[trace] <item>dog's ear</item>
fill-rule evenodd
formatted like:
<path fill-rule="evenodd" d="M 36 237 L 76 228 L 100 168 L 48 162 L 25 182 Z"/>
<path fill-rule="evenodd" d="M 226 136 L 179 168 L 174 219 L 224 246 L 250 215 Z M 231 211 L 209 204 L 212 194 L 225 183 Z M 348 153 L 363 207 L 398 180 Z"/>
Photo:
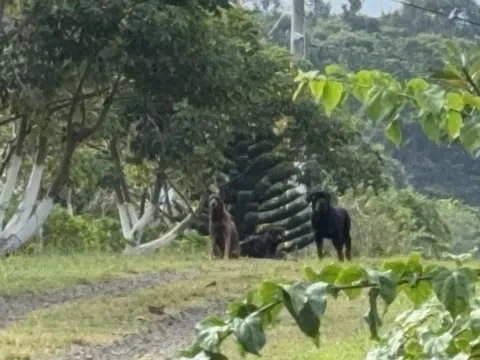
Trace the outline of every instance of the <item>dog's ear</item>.
<path fill-rule="evenodd" d="M 314 195 L 315 194 L 311 193 L 306 196 L 306 201 L 309 203 L 311 203 L 313 199 Z"/>
<path fill-rule="evenodd" d="M 319 196 L 319 192 L 317 191 L 312 191 L 307 197 L 307 202 L 310 203 L 314 202 Z"/>

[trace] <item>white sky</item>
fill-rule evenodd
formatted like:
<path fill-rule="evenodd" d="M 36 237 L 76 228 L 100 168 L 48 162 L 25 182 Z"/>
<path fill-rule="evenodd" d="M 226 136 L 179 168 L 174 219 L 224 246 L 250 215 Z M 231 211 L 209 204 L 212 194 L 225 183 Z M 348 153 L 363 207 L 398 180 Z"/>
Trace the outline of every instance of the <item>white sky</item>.
<path fill-rule="evenodd" d="M 366 15 L 375 17 L 379 16 L 384 12 L 388 13 L 396 9 L 401 7 L 402 5 L 398 3 L 391 0 L 364 0 L 361 12 Z M 341 7 L 342 4 L 348 4 L 348 0 L 332 0 L 328 1 L 332 4 L 332 12 L 337 13 L 342 12 Z M 286 9 L 290 9 L 292 4 L 293 0 L 281 0 L 282 6 Z M 480 0 L 477 0 L 477 3 L 480 3 Z"/>
<path fill-rule="evenodd" d="M 390 12 L 400 7 L 400 4 L 390 0 L 365 0 L 363 4 L 361 12 L 367 15 L 372 16 L 379 16 L 384 12 Z M 349 2 L 342 0 L 331 0 L 330 2 L 332 5 L 332 10 L 334 13 L 341 12 L 341 5 Z"/>

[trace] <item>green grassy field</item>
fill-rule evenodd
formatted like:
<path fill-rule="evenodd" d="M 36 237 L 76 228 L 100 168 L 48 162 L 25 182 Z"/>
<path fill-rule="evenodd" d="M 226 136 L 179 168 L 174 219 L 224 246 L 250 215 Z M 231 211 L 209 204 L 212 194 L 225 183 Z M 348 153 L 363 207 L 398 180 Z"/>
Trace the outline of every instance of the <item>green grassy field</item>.
<path fill-rule="evenodd" d="M 61 256 L 11 257 L 0 263 L 0 291 L 2 295 L 15 295 L 26 291 L 33 292 L 60 290 L 75 284 L 91 283 L 100 280 L 135 276 L 139 274 L 159 271 L 167 269 L 181 272 L 191 269 L 199 270 L 198 277 L 171 282 L 151 288 L 137 289 L 119 296 L 103 295 L 87 299 L 76 300 L 50 308 L 32 311 L 23 319 L 12 324 L 0 331 L 0 359 L 26 359 L 35 354 L 50 354 L 60 347 L 73 343 L 103 343 L 110 342 L 125 334 L 138 330 L 156 318 L 148 310 L 148 305 L 165 306 L 165 313 L 176 313 L 187 307 L 205 305 L 205 298 L 216 297 L 232 300 L 243 296 L 249 288 L 256 286 L 263 280 L 293 280 L 302 278 L 304 265 L 309 265 L 318 269 L 334 260 L 328 259 L 320 263 L 315 258 L 297 261 L 235 260 L 231 261 L 199 259 L 184 259 L 175 255 L 153 255 L 137 257 L 129 257 L 99 254 Z M 339 360 L 344 359 L 354 360 L 362 358 L 371 345 L 362 316 L 367 310 L 366 295 L 350 302 L 345 296 L 329 302 L 326 315 L 321 326 L 321 346 L 318 350 L 297 328 L 288 314 L 282 314 L 281 324 L 267 332 L 267 345 L 262 354 L 269 359 L 292 359 L 296 360 L 311 359 Z M 393 317 L 397 311 L 409 305 L 401 296 L 389 311 L 388 316 Z M 240 358 L 233 344 L 227 342 L 227 353 L 234 359 Z M 375 263 L 381 260 L 361 259 L 360 263 Z M 214 280 L 215 286 L 208 286 Z"/>

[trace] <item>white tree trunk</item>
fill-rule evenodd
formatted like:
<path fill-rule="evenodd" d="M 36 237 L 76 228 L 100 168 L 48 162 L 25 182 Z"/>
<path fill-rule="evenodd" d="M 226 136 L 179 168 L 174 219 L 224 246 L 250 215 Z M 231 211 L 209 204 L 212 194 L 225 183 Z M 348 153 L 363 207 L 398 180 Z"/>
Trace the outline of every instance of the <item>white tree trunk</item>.
<path fill-rule="evenodd" d="M 21 229 L 27 222 L 31 216 L 33 211 L 33 208 L 37 199 L 40 187 L 44 169 L 44 165 L 39 165 L 35 164 L 32 169 L 31 175 L 26 189 L 26 193 L 23 201 L 19 204 L 17 212 L 15 213 L 7 224 L 5 228 L 11 233 L 15 233 Z"/>
<path fill-rule="evenodd" d="M 129 235 L 126 239 L 132 240 L 137 233 L 143 233 L 143 232 L 148 225 L 152 222 L 155 209 L 155 207 L 152 203 L 148 202 L 145 205 L 145 210 L 143 216 L 134 223 L 132 227 Z"/>
<path fill-rule="evenodd" d="M 6 253 L 17 249 L 28 241 L 38 230 L 43 225 L 53 209 L 54 203 L 53 198 L 46 197 L 45 199 L 41 200 L 33 214 L 29 217 L 25 223 L 21 224 L 23 226 L 16 226 L 17 231 L 13 232 L 8 227 L 0 233 L 0 253 Z"/>
<path fill-rule="evenodd" d="M 117 208 L 119 215 L 121 225 L 122 229 L 122 233 L 125 238 L 129 235 L 131 231 L 131 227 L 130 218 L 129 219 L 127 208 L 125 204 L 117 203 Z"/>
<path fill-rule="evenodd" d="M 6 211 L 14 191 L 17 181 L 18 173 L 19 173 L 22 161 L 21 157 L 15 154 L 13 154 L 10 160 L 10 163 L 7 172 L 6 180 L 0 196 L 0 229 L 3 228 L 3 224 L 5 217 Z"/>
<path fill-rule="evenodd" d="M 147 252 L 151 252 L 159 248 L 167 245 L 174 241 L 188 226 L 193 217 L 191 212 L 186 218 L 179 223 L 172 229 L 168 232 L 159 238 L 150 242 L 140 245 L 141 246 L 127 248 L 124 250 L 124 254 L 138 254 Z"/>
<path fill-rule="evenodd" d="M 123 234 L 124 238 L 135 243 L 135 246 L 138 246 L 144 231 L 152 222 L 155 209 L 155 206 L 149 202 L 147 202 L 144 213 L 139 220 L 138 215 L 132 203 L 125 203 L 121 204 L 117 203 L 117 207 L 118 211 Z"/>
<path fill-rule="evenodd" d="M 0 196 L 0 201 L 2 205 L 0 215 L 2 220 L 0 230 L 0 253 L 6 253 L 16 250 L 34 236 L 43 225 L 53 209 L 54 203 L 52 197 L 47 197 L 41 200 L 35 208 L 43 174 L 45 168 L 43 164 L 35 164 L 32 169 L 28 184 L 25 190 L 25 194 L 15 213 L 10 219 L 4 227 L 3 224 L 5 217 L 5 210 L 11 200 L 22 161 L 18 155 L 13 155 L 9 167 L 7 174 L 7 180 Z"/>

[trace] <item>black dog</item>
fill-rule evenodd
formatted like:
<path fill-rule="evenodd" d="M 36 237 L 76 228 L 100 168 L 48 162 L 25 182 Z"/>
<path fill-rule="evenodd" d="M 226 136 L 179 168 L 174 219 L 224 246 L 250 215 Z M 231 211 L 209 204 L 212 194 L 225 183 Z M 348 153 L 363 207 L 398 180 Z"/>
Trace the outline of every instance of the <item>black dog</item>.
<path fill-rule="evenodd" d="M 322 191 L 314 191 L 307 197 L 307 201 L 312 204 L 312 208 L 311 225 L 314 232 L 318 255 L 319 259 L 323 258 L 323 241 L 325 237 L 331 239 L 336 250 L 340 261 L 344 261 L 343 247 L 345 246 L 345 257 L 351 261 L 351 238 L 350 234 L 351 226 L 351 219 L 347 210 L 341 207 L 335 207 L 331 205 L 331 197 L 329 193 Z"/>
<path fill-rule="evenodd" d="M 256 234 L 250 236 L 244 241 L 240 243 L 241 256 L 256 258 L 264 258 L 273 259 L 282 258 L 286 255 L 277 252 L 277 247 L 284 241 L 285 231 L 284 227 L 275 227 L 271 226 L 261 230 Z"/>

